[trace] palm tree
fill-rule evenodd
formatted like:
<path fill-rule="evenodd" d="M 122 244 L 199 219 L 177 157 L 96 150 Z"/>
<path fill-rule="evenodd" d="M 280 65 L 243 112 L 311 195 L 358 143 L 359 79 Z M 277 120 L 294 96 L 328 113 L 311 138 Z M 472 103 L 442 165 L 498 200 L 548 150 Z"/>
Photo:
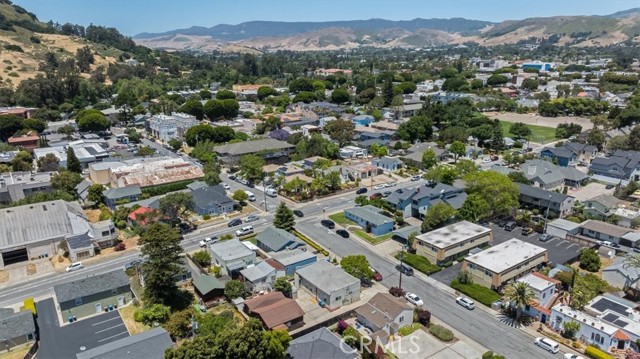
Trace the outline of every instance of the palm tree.
<path fill-rule="evenodd" d="M 504 296 L 511 304 L 511 305 L 516 307 L 516 321 L 520 321 L 522 311 L 526 306 L 531 304 L 535 299 L 535 294 L 533 290 L 529 287 L 528 283 L 522 282 L 512 282 L 506 287 L 503 292 Z"/>
<path fill-rule="evenodd" d="M 624 269 L 633 268 L 640 268 L 640 254 L 628 254 L 625 259 L 625 264 L 624 262 L 623 267 Z"/>

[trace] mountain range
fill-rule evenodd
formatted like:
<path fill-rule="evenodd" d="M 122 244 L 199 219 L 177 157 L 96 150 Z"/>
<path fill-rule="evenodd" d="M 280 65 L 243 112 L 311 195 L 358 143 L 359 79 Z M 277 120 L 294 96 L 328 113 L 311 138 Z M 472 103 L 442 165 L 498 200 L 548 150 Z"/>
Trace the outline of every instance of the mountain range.
<path fill-rule="evenodd" d="M 252 21 L 234 25 L 221 24 L 209 28 L 196 26 L 159 33 L 142 33 L 132 37 L 139 45 L 172 50 L 221 51 L 260 51 L 291 50 L 303 51 L 349 49 L 364 47 L 391 48 L 395 47 L 414 48 L 470 42 L 488 46 L 525 41 L 537 42 L 551 39 L 554 44 L 576 46 L 604 46 L 629 41 L 640 42 L 640 7 L 603 16 L 562 16 L 505 21 L 498 23 L 460 18 L 442 19 L 416 19 L 405 21 L 396 21 L 377 19 L 345 21 L 309 22 Z"/>

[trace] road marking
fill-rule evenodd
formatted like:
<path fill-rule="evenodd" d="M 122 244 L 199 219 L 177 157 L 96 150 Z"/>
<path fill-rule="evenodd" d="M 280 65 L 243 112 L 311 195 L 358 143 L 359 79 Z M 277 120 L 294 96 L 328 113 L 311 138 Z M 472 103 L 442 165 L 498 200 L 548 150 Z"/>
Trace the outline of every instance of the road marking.
<path fill-rule="evenodd" d="M 570 244 L 568 247 L 567 245 L 567 249 L 571 248 L 571 247 L 579 245 L 577 243 L 574 243 Z"/>
<path fill-rule="evenodd" d="M 565 240 L 563 240 L 557 244 L 555 245 L 558 246 L 559 246 L 559 245 L 564 243 L 568 241 Z"/>
<path fill-rule="evenodd" d="M 116 317 L 109 319 L 99 322 L 92 324 L 92 326 L 96 326 L 110 321 L 120 319 L 119 315 L 118 317 L 117 315 Z"/>
<path fill-rule="evenodd" d="M 122 323 L 117 325 L 101 330 L 100 330 L 94 333 L 94 334 L 98 334 L 103 332 L 108 331 L 115 328 L 122 326 L 124 326 L 124 323 Z"/>
<path fill-rule="evenodd" d="M 109 336 L 111 337 L 104 338 L 100 340 L 98 340 L 98 342 L 102 342 L 110 340 L 116 337 L 120 336 L 124 334 L 128 336 L 129 335 L 128 331 L 126 331 L 115 335 Z"/>

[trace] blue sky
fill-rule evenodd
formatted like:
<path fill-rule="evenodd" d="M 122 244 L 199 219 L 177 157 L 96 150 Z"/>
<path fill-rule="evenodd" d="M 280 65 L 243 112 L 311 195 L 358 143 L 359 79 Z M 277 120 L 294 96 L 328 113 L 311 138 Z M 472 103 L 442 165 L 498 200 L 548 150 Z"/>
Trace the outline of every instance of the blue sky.
<path fill-rule="evenodd" d="M 86 25 L 91 23 L 116 27 L 124 34 L 133 35 L 142 32 L 160 32 L 197 25 L 209 27 L 220 23 L 233 24 L 255 20 L 288 21 L 309 21 L 354 20 L 377 18 L 393 20 L 409 20 L 417 17 L 426 18 L 441 18 L 462 17 L 470 19 L 494 21 L 542 16 L 569 15 L 603 15 L 640 6 L 637 0 L 365 0 L 93 0 L 12 0 L 17 4 L 36 14 L 41 21 L 53 20 L 62 23 L 68 22 Z"/>

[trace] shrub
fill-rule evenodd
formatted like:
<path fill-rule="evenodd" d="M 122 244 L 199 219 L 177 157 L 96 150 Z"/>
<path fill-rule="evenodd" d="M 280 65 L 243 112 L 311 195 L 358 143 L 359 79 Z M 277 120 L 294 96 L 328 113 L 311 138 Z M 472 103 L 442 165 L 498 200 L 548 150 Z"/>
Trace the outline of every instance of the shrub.
<path fill-rule="evenodd" d="M 195 252 L 192 257 L 194 261 L 198 263 L 201 267 L 206 267 L 210 266 L 211 262 L 211 257 L 210 253 L 206 250 L 200 250 L 202 251 Z"/>
<path fill-rule="evenodd" d="M 502 355 L 496 354 L 495 353 L 491 351 L 488 351 L 483 354 L 482 359 L 504 359 L 506 358 Z"/>
<path fill-rule="evenodd" d="M 491 306 L 492 303 L 501 299 L 501 296 L 497 293 L 489 288 L 476 284 L 460 284 L 457 279 L 451 283 L 451 287 L 465 294 L 471 298 L 487 306 Z"/>
<path fill-rule="evenodd" d="M 40 38 L 39 38 L 35 36 L 30 36 L 30 41 L 35 44 L 37 44 L 41 43 L 41 42 Z"/>
<path fill-rule="evenodd" d="M 23 47 L 21 47 L 17 45 L 11 44 L 6 44 L 8 45 L 4 45 L 4 48 L 9 51 L 22 52 L 24 52 L 22 48 Z"/>
<path fill-rule="evenodd" d="M 590 358 L 595 359 L 613 359 L 613 357 L 607 353 L 593 346 L 587 346 L 585 350 L 585 355 Z"/>
<path fill-rule="evenodd" d="M 349 327 L 349 324 L 346 322 L 347 321 L 341 320 L 337 323 L 337 331 L 340 335 L 341 334 Z"/>
<path fill-rule="evenodd" d="M 207 214 L 206 214 L 202 216 L 203 220 L 207 220 L 211 219 L 211 216 Z"/>
<path fill-rule="evenodd" d="M 396 297 L 401 297 L 405 295 L 406 293 L 405 291 L 398 287 L 392 287 L 389 289 L 389 293 Z"/>
<path fill-rule="evenodd" d="M 415 317 L 415 320 L 421 324 L 426 326 L 429 325 L 431 317 L 431 313 L 427 310 L 418 308 L 416 308 L 414 313 Z"/>
<path fill-rule="evenodd" d="M 122 220 L 118 220 L 115 224 L 118 229 L 122 229 L 126 228 L 126 221 Z"/>
<path fill-rule="evenodd" d="M 155 322 L 162 323 L 166 322 L 169 318 L 170 314 L 170 307 L 159 304 L 155 304 L 147 308 L 140 310 L 134 312 L 134 320 L 138 322 L 142 322 L 148 325 L 150 325 Z"/>
<path fill-rule="evenodd" d="M 123 243 L 119 243 L 115 246 L 114 250 L 117 251 L 124 251 L 126 249 L 126 245 Z"/>
<path fill-rule="evenodd" d="M 445 342 L 449 342 L 453 340 L 454 336 L 452 331 L 440 325 L 434 324 L 429 327 L 429 332 L 437 338 Z"/>
<path fill-rule="evenodd" d="M 355 329 L 350 326 L 343 332 L 342 336 L 345 343 L 351 347 L 358 350 L 360 349 L 361 337 L 360 333 Z"/>
<path fill-rule="evenodd" d="M 424 273 L 428 275 L 438 272 L 442 269 L 441 267 L 431 264 L 428 259 L 422 256 L 414 254 L 408 253 L 404 253 L 403 258 L 403 262 L 417 270 Z M 397 259 L 400 259 L 401 252 L 395 255 Z"/>

